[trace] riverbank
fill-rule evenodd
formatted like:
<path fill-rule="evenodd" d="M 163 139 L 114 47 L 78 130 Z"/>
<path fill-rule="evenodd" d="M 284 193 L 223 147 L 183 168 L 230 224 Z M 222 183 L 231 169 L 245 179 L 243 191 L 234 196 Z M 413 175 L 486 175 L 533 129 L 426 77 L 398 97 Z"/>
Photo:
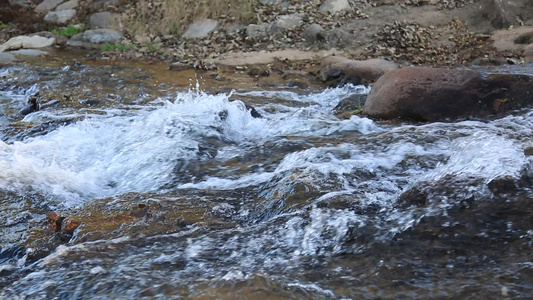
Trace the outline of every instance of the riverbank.
<path fill-rule="evenodd" d="M 497 1 L 449 0 L 405 1 L 363 0 L 349 1 L 332 0 L 324 1 L 233 1 L 219 7 L 184 6 L 185 11 L 189 10 L 190 15 L 171 15 L 168 5 L 180 5 L 179 0 L 149 5 L 144 1 L 86 1 L 70 0 L 23 1 L 1 0 L 0 43 L 6 43 L 12 38 L 35 35 L 52 39 L 52 42 L 37 45 L 29 43 L 3 46 L 0 64 L 7 64 L 26 59 L 28 55 L 39 56 L 54 55 L 46 49 L 53 47 L 69 50 L 85 49 L 89 58 L 98 60 L 164 62 L 176 68 L 193 68 L 198 70 L 231 69 L 260 65 L 267 66 L 269 74 L 275 72 L 276 68 L 311 71 L 323 58 L 334 54 L 357 60 L 381 58 L 395 62 L 401 66 L 426 66 L 449 67 L 488 64 L 519 63 L 533 58 L 533 28 L 533 10 L 525 0 L 508 1 L 504 6 Z M 39 48 L 42 52 L 29 51 L 10 53 L 21 48 Z"/>

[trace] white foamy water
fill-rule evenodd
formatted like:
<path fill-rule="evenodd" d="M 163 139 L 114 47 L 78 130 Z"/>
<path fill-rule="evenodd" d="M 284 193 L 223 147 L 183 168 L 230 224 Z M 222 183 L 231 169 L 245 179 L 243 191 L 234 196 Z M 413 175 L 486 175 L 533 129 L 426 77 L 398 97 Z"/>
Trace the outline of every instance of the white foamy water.
<path fill-rule="evenodd" d="M 0 188 L 12 191 L 36 191 L 67 206 L 77 205 L 90 198 L 101 197 L 134 191 L 141 192 L 155 191 L 162 186 L 172 181 L 174 168 L 178 160 L 190 160 L 198 157 L 201 146 L 214 139 L 233 147 L 243 142 L 258 142 L 285 135 L 327 135 L 335 132 L 350 131 L 371 132 L 379 129 L 371 120 L 354 117 L 350 120 L 340 121 L 331 116 L 332 107 L 349 92 L 368 92 L 363 88 L 357 88 L 329 89 L 323 93 L 300 97 L 290 93 L 285 96 L 298 102 L 305 102 L 311 105 L 279 114 L 264 114 L 265 118 L 253 118 L 241 101 L 229 101 L 227 94 L 211 95 L 199 92 L 180 93 L 173 102 L 162 100 L 156 101 L 156 105 L 132 110 L 109 110 L 102 114 L 86 115 L 83 121 L 61 127 L 47 134 L 8 144 L 0 141 Z M 24 120 L 30 122 L 42 122 L 56 117 L 48 110 L 27 115 Z M 269 174 L 261 176 L 268 178 Z"/>

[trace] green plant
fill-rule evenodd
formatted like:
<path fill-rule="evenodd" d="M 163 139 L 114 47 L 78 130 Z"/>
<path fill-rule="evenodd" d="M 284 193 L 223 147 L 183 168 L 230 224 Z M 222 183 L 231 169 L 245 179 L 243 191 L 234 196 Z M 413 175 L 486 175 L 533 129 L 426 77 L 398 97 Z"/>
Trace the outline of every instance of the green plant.
<path fill-rule="evenodd" d="M 147 47 L 148 48 L 148 52 L 153 53 L 157 51 L 159 47 L 158 45 L 150 43 Z"/>
<path fill-rule="evenodd" d="M 123 51 L 127 51 L 135 48 L 136 46 L 133 44 L 126 45 L 121 41 L 115 44 L 108 43 L 104 43 L 101 48 L 101 52 L 113 51 L 116 50 Z"/>
<path fill-rule="evenodd" d="M 61 35 L 69 37 L 71 37 L 84 31 L 83 26 L 78 26 L 70 24 L 66 27 L 60 27 L 62 28 L 55 27 L 50 30 L 53 34 L 57 35 Z"/>
<path fill-rule="evenodd" d="M 8 27 L 9 25 L 8 24 L 4 24 L 1 20 L 0 22 L 0 30 L 2 30 Z"/>

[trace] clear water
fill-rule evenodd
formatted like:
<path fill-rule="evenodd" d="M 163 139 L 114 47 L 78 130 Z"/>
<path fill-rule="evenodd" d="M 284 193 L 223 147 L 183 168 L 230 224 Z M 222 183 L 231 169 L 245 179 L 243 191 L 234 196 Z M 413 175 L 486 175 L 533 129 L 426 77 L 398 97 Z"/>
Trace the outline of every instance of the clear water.
<path fill-rule="evenodd" d="M 212 94 L 195 87 L 144 103 L 116 102 L 89 110 L 69 107 L 47 109 L 25 116 L 22 122 L 45 124 L 59 120 L 72 120 L 42 133 L 8 134 L 28 96 L 39 88 L 39 84 L 16 90 L 12 85 L 0 92 L 1 107 L 5 113 L 0 118 L 4 137 L 0 144 L 0 180 L 2 229 L 0 271 L 2 275 L 0 298 L 9 299 L 251 299 L 263 297 L 270 299 L 397 298 L 497 298 L 506 296 L 527 299 L 533 289 L 531 184 L 532 158 L 523 152 L 533 145 L 533 112 L 528 111 L 497 120 L 423 124 L 388 124 L 356 116 L 341 121 L 333 113 L 339 101 L 351 95 L 369 93 L 368 87 L 351 86 L 301 94 L 293 91 L 246 91 Z M 82 230 L 66 242 L 35 258 L 38 246 L 24 248 L 20 255 L 6 253 L 29 238 L 26 229 L 39 226 L 28 221 L 41 222 L 45 212 L 52 210 L 66 214 L 95 209 L 116 213 L 139 202 L 162 208 L 151 217 L 125 224 L 95 239 Z M 505 177 L 515 185 L 501 194 L 490 189 L 490 183 Z M 170 213 L 194 220 L 178 226 L 156 218 Z M 251 103 L 264 118 L 253 118 L 244 102 Z M 153 231 L 158 222 L 166 229 Z M 9 77 L 9 70 L 3 70 L 0 76 Z"/>

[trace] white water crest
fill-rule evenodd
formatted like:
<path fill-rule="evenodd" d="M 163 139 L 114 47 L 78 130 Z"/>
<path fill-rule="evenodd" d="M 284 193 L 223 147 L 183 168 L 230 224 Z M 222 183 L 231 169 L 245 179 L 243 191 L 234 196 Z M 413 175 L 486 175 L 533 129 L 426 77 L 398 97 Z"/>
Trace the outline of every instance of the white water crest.
<path fill-rule="evenodd" d="M 201 146 L 213 139 L 232 149 L 244 142 L 260 142 L 282 135 L 325 135 L 340 131 L 358 130 L 362 132 L 370 132 L 379 129 L 371 120 L 354 117 L 350 120 L 340 121 L 331 116 L 332 107 L 344 96 L 351 92 L 368 92 L 363 88 L 351 88 L 329 89 L 322 93 L 296 97 L 298 102 L 308 102 L 310 106 L 289 110 L 283 113 L 267 113 L 259 108 L 265 118 L 253 118 L 242 101 L 229 101 L 230 94 L 211 95 L 203 92 L 191 91 L 179 93 L 173 101 L 162 99 L 156 101 L 150 106 L 126 110 L 112 109 L 101 114 L 75 115 L 84 119 L 57 129 L 45 135 L 29 138 L 9 144 L 0 141 L 0 188 L 11 191 L 36 191 L 67 206 L 77 205 L 90 198 L 110 196 L 127 192 L 144 192 L 155 191 L 172 180 L 174 168 L 178 160 L 189 160 L 198 157 Z M 46 110 L 27 115 L 24 121 L 35 122 L 53 119 L 54 115 Z M 296 94 L 289 93 L 288 97 L 292 99 Z"/>

